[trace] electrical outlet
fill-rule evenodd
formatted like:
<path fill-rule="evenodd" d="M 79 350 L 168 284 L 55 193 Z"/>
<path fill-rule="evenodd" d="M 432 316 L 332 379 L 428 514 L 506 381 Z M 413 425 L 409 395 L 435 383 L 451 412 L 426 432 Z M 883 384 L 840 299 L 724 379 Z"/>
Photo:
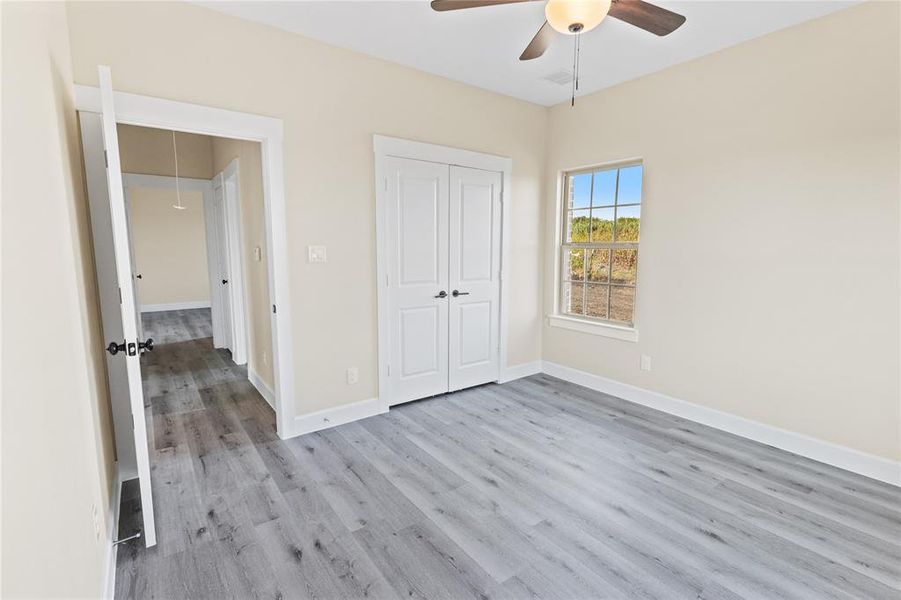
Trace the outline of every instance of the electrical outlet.
<path fill-rule="evenodd" d="M 254 261 L 259 262 L 261 261 L 261 247 L 256 245 L 253 249 L 253 255 Z"/>
<path fill-rule="evenodd" d="M 101 530 L 99 514 L 98 509 L 96 505 L 92 505 L 92 512 L 93 526 L 96 540 L 100 541 L 101 537 Z"/>
<path fill-rule="evenodd" d="M 310 245 L 312 246 L 308 246 L 308 259 L 310 263 L 323 262 L 321 263 L 327 262 L 327 255 L 325 246 L 314 246 Z"/>
<path fill-rule="evenodd" d="M 346 380 L 348 385 L 358 384 L 359 379 L 358 367 L 351 367 L 346 370 Z"/>
<path fill-rule="evenodd" d="M 648 355 L 641 355 L 640 363 L 640 367 L 642 371 L 651 371 L 651 357 Z"/>

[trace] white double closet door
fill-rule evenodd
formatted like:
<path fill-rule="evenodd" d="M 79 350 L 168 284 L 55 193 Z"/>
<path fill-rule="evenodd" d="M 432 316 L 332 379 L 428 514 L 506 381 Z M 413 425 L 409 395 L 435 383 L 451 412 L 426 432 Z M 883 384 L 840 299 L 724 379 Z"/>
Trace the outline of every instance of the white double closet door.
<path fill-rule="evenodd" d="M 499 374 L 500 259 L 501 237 L 501 173 L 408 159 L 388 158 L 385 163 L 387 205 L 386 209 L 389 361 L 388 368 L 389 404 L 395 404 L 495 381 Z"/>

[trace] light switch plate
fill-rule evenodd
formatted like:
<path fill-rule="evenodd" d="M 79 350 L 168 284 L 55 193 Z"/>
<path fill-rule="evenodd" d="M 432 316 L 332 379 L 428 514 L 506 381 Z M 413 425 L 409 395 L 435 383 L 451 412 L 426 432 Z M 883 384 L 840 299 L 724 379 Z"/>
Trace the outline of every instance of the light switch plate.
<path fill-rule="evenodd" d="M 640 367 L 642 371 L 651 371 L 651 357 L 648 355 L 641 355 L 640 363 Z"/>
<path fill-rule="evenodd" d="M 310 263 L 323 262 L 327 262 L 326 246 L 314 246 L 310 245 L 312 246 L 308 246 L 308 259 Z"/>

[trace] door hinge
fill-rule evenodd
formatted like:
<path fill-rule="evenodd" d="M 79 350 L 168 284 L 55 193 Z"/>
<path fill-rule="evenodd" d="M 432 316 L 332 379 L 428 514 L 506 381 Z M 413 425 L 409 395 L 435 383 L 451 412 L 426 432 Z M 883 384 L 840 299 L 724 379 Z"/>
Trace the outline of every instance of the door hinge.
<path fill-rule="evenodd" d="M 272 310 L 273 314 L 276 314 L 277 310 L 276 311 L 276 306 L 274 303 L 272 306 Z"/>
<path fill-rule="evenodd" d="M 121 288 L 117 288 L 118 290 L 119 302 L 121 306 L 122 303 L 122 297 Z"/>
<path fill-rule="evenodd" d="M 391 373 L 391 366 L 389 363 L 387 366 L 387 376 L 390 377 Z"/>
<path fill-rule="evenodd" d="M 384 182 L 384 191 L 388 191 L 389 183 L 388 177 L 385 177 Z"/>
<path fill-rule="evenodd" d="M 104 150 L 104 156 L 105 166 L 108 170 L 109 166 L 108 155 L 108 151 L 106 150 Z"/>

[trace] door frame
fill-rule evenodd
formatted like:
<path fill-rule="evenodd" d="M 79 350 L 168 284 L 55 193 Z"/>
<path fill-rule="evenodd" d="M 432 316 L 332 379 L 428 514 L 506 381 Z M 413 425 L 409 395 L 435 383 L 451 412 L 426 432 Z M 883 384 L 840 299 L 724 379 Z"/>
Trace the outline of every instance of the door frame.
<path fill-rule="evenodd" d="M 511 198 L 513 162 L 511 158 L 434 144 L 375 134 L 373 138 L 373 148 L 375 159 L 377 284 L 378 316 L 378 370 L 379 402 L 383 410 L 387 411 L 390 405 L 387 365 L 390 355 L 388 301 L 387 228 L 386 220 L 387 204 L 384 162 L 387 157 L 394 157 L 431 162 L 501 173 L 502 177 L 500 230 L 501 234 L 499 330 L 499 341 L 498 382 L 502 383 L 506 380 L 504 375 L 507 365 L 509 287 L 507 277 L 510 272 L 510 220 L 508 216 L 508 202 Z"/>
<path fill-rule="evenodd" d="M 114 97 L 117 123 L 258 142 L 261 146 L 263 193 L 266 231 L 269 295 L 273 310 L 270 314 L 271 323 L 274 384 L 273 393 L 277 432 L 280 438 L 287 439 L 293 436 L 295 418 L 294 393 L 294 378 L 286 208 L 284 185 L 283 123 L 281 119 L 116 91 Z M 75 85 L 75 107 L 77 111 L 99 113 L 101 108 L 99 87 Z"/>

